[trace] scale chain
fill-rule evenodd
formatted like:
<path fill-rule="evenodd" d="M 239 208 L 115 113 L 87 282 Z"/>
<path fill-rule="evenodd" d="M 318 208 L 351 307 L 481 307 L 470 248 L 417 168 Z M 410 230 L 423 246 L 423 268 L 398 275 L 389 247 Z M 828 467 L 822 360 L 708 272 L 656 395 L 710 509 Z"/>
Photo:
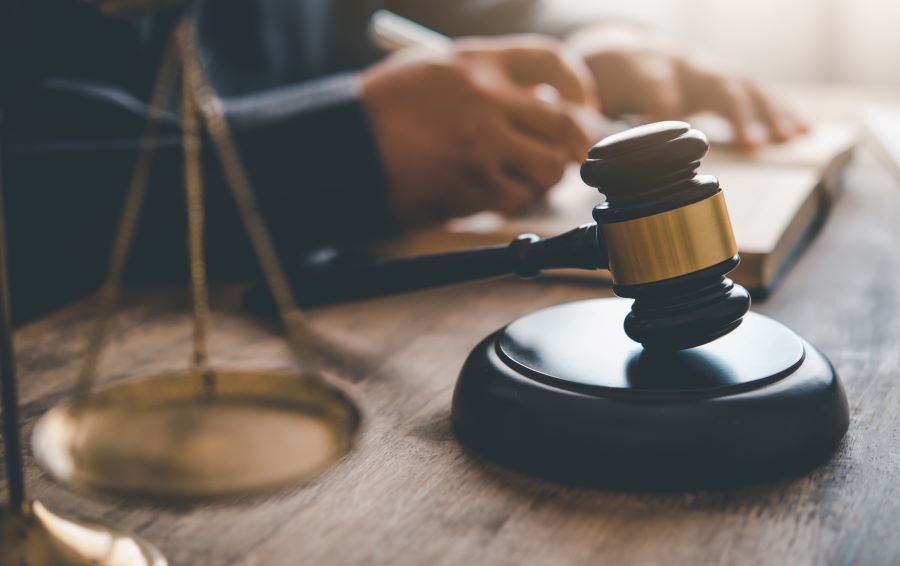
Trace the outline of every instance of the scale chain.
<path fill-rule="evenodd" d="M 285 328 L 289 345 L 295 357 L 305 371 L 324 377 L 319 371 L 319 360 L 314 346 L 317 341 L 303 314 L 297 306 L 289 283 L 254 195 L 251 183 L 241 159 L 219 100 L 205 76 L 195 46 L 195 24 L 187 17 L 179 26 L 177 33 L 180 47 L 185 80 L 221 161 L 227 185 L 231 191 L 270 290 Z"/>
<path fill-rule="evenodd" d="M 85 393 L 91 389 L 108 334 L 113 312 L 122 294 L 122 279 L 125 266 L 131 251 L 137 226 L 147 191 L 154 152 L 158 145 L 158 128 L 165 114 L 166 106 L 172 92 L 179 65 L 176 41 L 172 38 L 168 43 L 163 54 L 148 106 L 148 120 L 138 144 L 138 152 L 133 173 L 127 191 L 122 213 L 111 250 L 108 271 L 103 283 L 96 296 L 97 313 L 89 336 L 82 368 L 76 380 L 75 395 Z"/>
<path fill-rule="evenodd" d="M 201 145 L 195 104 L 184 71 L 182 83 L 181 114 L 182 136 L 184 159 L 184 176 L 187 216 L 189 261 L 191 285 L 193 300 L 193 369 L 201 373 L 204 379 L 204 386 L 208 391 L 213 385 L 213 374 L 209 366 L 207 338 L 208 334 L 209 309 L 208 286 L 204 248 L 204 216 L 202 171 L 200 154 Z"/>
<path fill-rule="evenodd" d="M 204 227 L 200 118 L 220 158 L 227 185 L 231 191 L 283 323 L 292 352 L 305 371 L 321 375 L 315 345 L 316 339 L 293 297 L 293 293 L 255 198 L 253 190 L 217 96 L 205 76 L 195 46 L 196 26 L 190 17 L 185 17 L 179 24 L 164 52 L 148 106 L 148 122 L 138 144 L 138 153 L 111 251 L 108 272 L 95 298 L 97 314 L 89 335 L 83 365 L 76 381 L 75 394 L 84 394 L 92 388 L 110 329 L 112 314 L 121 297 L 124 270 L 133 245 L 136 230 L 147 191 L 154 152 L 158 145 L 158 131 L 180 67 L 182 80 L 181 113 L 190 272 L 193 301 L 193 370 L 203 372 L 205 386 L 211 386 L 213 373 L 210 367 L 207 343 L 210 313 L 203 236 Z"/>

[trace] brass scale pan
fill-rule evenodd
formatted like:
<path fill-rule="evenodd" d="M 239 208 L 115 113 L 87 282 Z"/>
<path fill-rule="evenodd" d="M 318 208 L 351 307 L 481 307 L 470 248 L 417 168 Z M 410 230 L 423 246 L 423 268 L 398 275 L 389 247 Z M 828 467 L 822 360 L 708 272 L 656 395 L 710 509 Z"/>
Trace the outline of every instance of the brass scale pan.
<path fill-rule="evenodd" d="M 110 260 L 109 273 L 98 294 L 98 314 L 89 342 L 86 359 L 72 398 L 43 415 L 31 437 L 36 458 L 56 479 L 79 487 L 155 499 L 202 498 L 249 494 L 311 479 L 351 450 L 360 427 L 360 414 L 351 398 L 320 371 L 313 351 L 314 341 L 296 304 L 253 195 L 252 189 L 215 95 L 204 74 L 195 51 L 195 29 L 192 20 L 184 18 L 174 32 L 161 65 L 151 101 L 151 114 L 142 142 Z M 181 109 L 191 277 L 194 308 L 194 358 L 191 367 L 97 389 L 92 386 L 120 290 L 121 278 L 146 190 L 158 122 L 180 68 L 182 80 Z M 203 215 L 199 128 L 205 126 L 223 165 L 225 176 L 286 327 L 289 342 L 302 370 L 297 373 L 255 369 L 218 369 L 210 366 L 206 349 L 206 335 L 209 313 L 203 244 Z"/>

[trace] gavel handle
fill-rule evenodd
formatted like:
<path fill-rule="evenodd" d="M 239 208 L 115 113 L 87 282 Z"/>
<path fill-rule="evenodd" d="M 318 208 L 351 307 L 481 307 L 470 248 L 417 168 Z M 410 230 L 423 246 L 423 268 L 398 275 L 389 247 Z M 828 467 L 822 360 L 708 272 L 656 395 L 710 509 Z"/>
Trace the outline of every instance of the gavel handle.
<path fill-rule="evenodd" d="M 391 259 L 368 259 L 361 261 L 348 261 L 337 256 L 311 259 L 289 266 L 289 273 L 299 304 L 307 306 L 382 296 L 513 274 L 523 277 L 537 276 L 542 270 L 562 268 L 599 269 L 608 267 L 606 250 L 599 238 L 596 224 L 585 224 L 568 232 L 550 238 L 542 239 L 533 234 L 521 234 L 509 244 L 444 253 Z M 247 299 L 253 310 L 264 310 L 266 298 L 258 288 Z"/>

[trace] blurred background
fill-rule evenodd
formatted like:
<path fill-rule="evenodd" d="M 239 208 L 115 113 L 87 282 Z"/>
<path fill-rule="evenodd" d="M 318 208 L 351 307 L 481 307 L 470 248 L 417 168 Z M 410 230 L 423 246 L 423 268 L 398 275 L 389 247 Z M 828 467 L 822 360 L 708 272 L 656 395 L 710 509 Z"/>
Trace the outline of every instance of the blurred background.
<path fill-rule="evenodd" d="M 597 2 L 593 0 L 547 0 L 560 5 L 594 4 L 598 11 L 640 21 L 666 30 L 677 37 L 688 38 L 692 44 L 739 63 L 742 68 L 756 78 L 795 81 L 851 82 L 871 85 L 900 86 L 900 3 L 895 0 L 695 0 L 634 0 L 615 2 Z"/>

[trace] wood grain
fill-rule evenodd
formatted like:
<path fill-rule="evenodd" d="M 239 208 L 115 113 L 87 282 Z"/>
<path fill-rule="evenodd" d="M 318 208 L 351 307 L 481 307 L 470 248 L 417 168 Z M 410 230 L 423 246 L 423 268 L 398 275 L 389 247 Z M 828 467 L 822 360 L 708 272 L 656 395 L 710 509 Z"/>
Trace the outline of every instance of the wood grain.
<path fill-rule="evenodd" d="M 362 403 L 367 423 L 359 448 L 313 484 L 268 498 L 185 508 L 156 508 L 77 493 L 51 481 L 27 454 L 29 492 L 53 509 L 101 517 L 133 529 L 159 546 L 174 565 L 417 564 L 900 564 L 900 402 L 900 252 L 900 187 L 863 157 L 849 172 L 847 193 L 820 234 L 777 292 L 756 308 L 788 324 L 828 354 L 844 379 L 853 414 L 849 435 L 834 459 L 808 476 L 740 490 L 653 495 L 573 489 L 508 472 L 465 453 L 449 429 L 449 407 L 456 374 L 467 353 L 484 335 L 534 308 L 609 293 L 595 286 L 549 281 L 499 281 L 338 306 L 310 312 L 315 325 L 333 345 L 328 364 Z M 103 369 L 108 380 L 186 365 L 190 350 L 187 295 L 181 291 L 153 290 L 132 293 L 119 321 L 115 341 Z M 67 394 L 76 370 L 89 308 L 81 302 L 21 329 L 16 335 L 26 435 L 42 412 Z M 239 307 L 239 289 L 224 289 L 215 294 L 212 359 L 222 365 L 290 366 L 290 355 L 274 327 L 247 317 Z"/>

